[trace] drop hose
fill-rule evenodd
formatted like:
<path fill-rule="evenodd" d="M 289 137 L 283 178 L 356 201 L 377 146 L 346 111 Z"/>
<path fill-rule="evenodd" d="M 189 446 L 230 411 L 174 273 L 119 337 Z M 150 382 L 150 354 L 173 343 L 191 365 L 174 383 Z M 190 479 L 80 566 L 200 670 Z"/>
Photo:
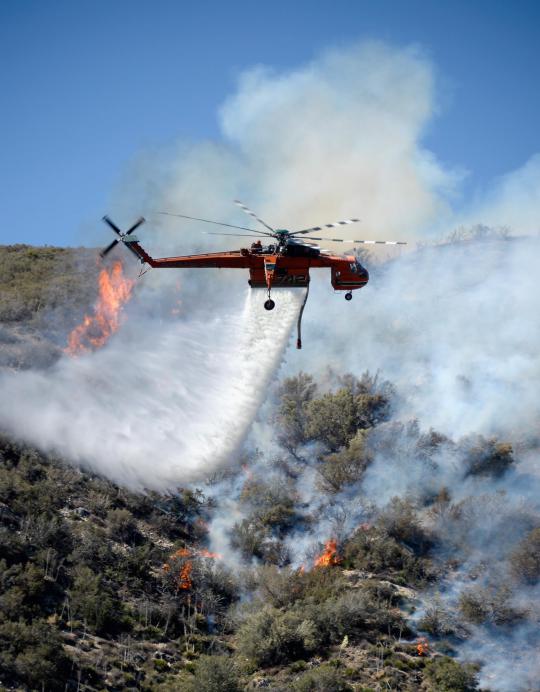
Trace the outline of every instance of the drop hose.
<path fill-rule="evenodd" d="M 305 295 L 299 314 L 297 324 L 297 349 L 302 349 L 301 330 L 301 322 L 304 309 L 307 302 L 308 297 L 309 293 L 309 284 L 308 282 Z"/>

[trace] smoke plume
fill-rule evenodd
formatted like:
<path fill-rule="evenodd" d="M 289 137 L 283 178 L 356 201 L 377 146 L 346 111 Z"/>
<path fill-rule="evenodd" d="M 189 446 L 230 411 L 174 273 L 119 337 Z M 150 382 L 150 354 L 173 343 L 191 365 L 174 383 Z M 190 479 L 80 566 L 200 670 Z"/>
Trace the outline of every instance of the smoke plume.
<path fill-rule="evenodd" d="M 139 158 L 119 193 L 111 216 L 127 223 L 140 212 L 140 199 L 145 200 L 148 223 L 136 232 L 153 256 L 234 247 L 244 244 L 245 239 L 205 235 L 201 231 L 220 229 L 160 215 L 163 210 L 248 225 L 230 200 L 238 196 L 248 202 L 273 226 L 293 229 L 361 214 L 363 237 L 411 237 L 411 229 L 424 229 L 449 210 L 446 198 L 456 183 L 456 175 L 443 169 L 421 144 L 422 133 L 435 109 L 432 67 L 419 51 L 373 43 L 327 53 L 301 69 L 281 74 L 259 67 L 242 74 L 237 90 L 221 109 L 222 141 L 179 145 L 174 155 Z M 262 291 L 255 291 L 248 300 L 249 309 L 241 307 L 247 277 L 234 271 L 149 272 L 138 284 L 125 327 L 102 351 L 74 361 L 64 359 L 48 372 L 3 376 L 0 424 L 25 439 L 136 487 L 171 488 L 225 461 L 247 431 L 288 340 L 296 297 L 278 297 L 278 310 L 270 316 L 261 314 Z M 315 299 L 307 307 L 333 343 L 336 332 L 326 323 L 325 310 Z M 182 316 L 175 322 L 165 308 L 178 281 Z M 326 282 L 324 291 L 336 302 Z"/>

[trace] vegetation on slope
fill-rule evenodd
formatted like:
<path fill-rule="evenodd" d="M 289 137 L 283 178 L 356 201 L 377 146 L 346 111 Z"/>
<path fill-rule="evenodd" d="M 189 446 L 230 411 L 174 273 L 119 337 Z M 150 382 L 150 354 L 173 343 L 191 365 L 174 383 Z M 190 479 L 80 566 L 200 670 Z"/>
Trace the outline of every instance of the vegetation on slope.
<path fill-rule="evenodd" d="M 182 489 L 170 495 L 136 494 L 4 436 L 0 437 L 0 686 L 23 690 L 176 690 L 218 692 L 257 689 L 312 691 L 420 690 L 466 692 L 478 688 L 475 666 L 460 664 L 454 656 L 460 643 L 481 626 L 504 635 L 529 615 L 515 596 L 519 589 L 534 589 L 540 580 L 538 517 L 526 507 L 508 507 L 499 484 L 517 466 L 511 444 L 475 435 L 460 441 L 392 419 L 395 394 L 392 384 L 372 375 L 316 378 L 302 373 L 281 383 L 272 427 L 282 451 L 270 460 L 253 453 L 244 459 L 247 471 L 235 467 L 229 472 L 240 477 L 236 521 L 231 521 L 226 555 L 208 553 L 209 524 L 220 510 L 218 486 Z M 16 247 L 0 249 L 2 267 L 0 311 L 0 352 L 7 353 L 21 326 L 36 338 L 68 320 L 93 300 L 82 286 L 94 287 L 94 252 Z M 411 496 L 389 498 L 388 502 L 363 495 L 363 482 L 381 457 L 421 467 L 424 480 Z M 487 579 L 471 557 L 480 543 L 499 547 L 498 569 L 489 569 Z M 455 572 L 465 584 L 454 607 L 437 594 Z M 299 566 L 295 550 L 304 537 L 318 543 L 327 560 L 312 556 Z M 442 482 L 446 476 L 437 472 L 445 463 L 462 486 L 458 496 Z M 363 520 L 351 523 L 334 511 L 343 505 L 353 513 L 360 507 Z M 30 350 L 25 358 L 10 363 L 14 367 L 41 364 Z M 317 501 L 309 501 L 304 490 L 308 479 Z M 431 591 L 435 597 L 422 601 L 419 595 Z M 93 278 L 81 283 L 79 271 Z"/>
<path fill-rule="evenodd" d="M 23 368 L 48 366 L 58 357 L 59 347 L 64 345 L 66 335 L 75 325 L 95 299 L 96 289 L 96 251 L 83 248 L 35 247 L 24 245 L 0 246 L 0 367 Z"/>
<path fill-rule="evenodd" d="M 280 475 L 259 477 L 256 458 L 251 460 L 253 472 L 245 478 L 238 503 L 245 519 L 231 529 L 231 545 L 238 547 L 238 565 L 231 571 L 222 558 L 207 552 L 207 526 L 216 508 L 210 491 L 181 490 L 169 496 L 131 493 L 102 478 L 75 469 L 5 437 L 0 442 L 1 593 L 0 598 L 0 679 L 5 686 L 21 689 L 241 690 L 262 687 L 277 690 L 475 690 L 475 671 L 431 650 L 420 656 L 408 616 L 414 610 L 417 590 L 439 576 L 431 553 L 436 537 L 425 527 L 417 504 L 396 498 L 370 522 L 345 535 L 323 567 L 292 568 L 287 537 L 300 529 L 315 530 L 317 519 L 299 499 L 294 482 L 307 462 L 320 467 L 319 492 L 330 502 L 342 488 L 361 479 L 373 454 L 368 440 L 388 415 L 393 388 L 371 376 L 343 378 L 336 389 L 319 392 L 312 378 L 302 375 L 283 383 L 276 421 L 285 446 L 295 451 L 274 462 Z M 442 437 L 432 436 L 429 441 L 419 436 L 418 444 L 424 454 L 440 445 Z M 336 428 L 328 429 L 328 417 L 336 416 Z"/>

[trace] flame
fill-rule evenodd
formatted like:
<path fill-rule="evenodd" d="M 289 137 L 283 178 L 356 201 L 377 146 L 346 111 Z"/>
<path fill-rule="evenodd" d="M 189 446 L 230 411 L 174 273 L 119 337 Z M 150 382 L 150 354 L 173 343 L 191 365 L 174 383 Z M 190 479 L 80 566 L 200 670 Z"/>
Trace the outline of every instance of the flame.
<path fill-rule="evenodd" d="M 191 560 L 187 560 L 184 564 L 181 569 L 178 578 L 178 588 L 185 590 L 191 589 L 192 585 L 191 575 L 192 569 L 192 564 Z"/>
<path fill-rule="evenodd" d="M 123 269 L 121 261 L 115 261 L 112 267 L 102 269 L 98 277 L 99 293 L 98 301 L 94 307 L 94 315 L 85 315 L 82 323 L 73 329 L 68 338 L 68 345 L 63 351 L 69 355 L 74 356 L 102 347 L 113 333 L 117 331 L 120 325 L 121 308 L 129 300 L 135 282 L 123 276 Z"/>
<path fill-rule="evenodd" d="M 427 640 L 425 637 L 421 637 L 418 641 L 418 642 L 416 647 L 418 656 L 424 656 L 428 655 L 429 651 L 429 645 Z"/>
<path fill-rule="evenodd" d="M 191 575 L 193 567 L 192 558 L 197 557 L 215 559 L 222 559 L 220 554 L 211 552 L 205 549 L 195 549 L 181 548 L 170 556 L 169 560 L 182 559 L 186 559 L 182 565 L 178 574 L 177 583 L 178 589 L 187 590 L 192 589 L 192 582 Z M 161 567 L 165 572 L 169 572 L 171 568 L 170 563 L 166 563 Z"/>
<path fill-rule="evenodd" d="M 342 558 L 338 556 L 337 551 L 337 541 L 334 539 L 329 539 L 325 544 L 325 550 L 315 559 L 314 563 L 315 567 L 325 567 L 337 565 L 342 562 Z"/>

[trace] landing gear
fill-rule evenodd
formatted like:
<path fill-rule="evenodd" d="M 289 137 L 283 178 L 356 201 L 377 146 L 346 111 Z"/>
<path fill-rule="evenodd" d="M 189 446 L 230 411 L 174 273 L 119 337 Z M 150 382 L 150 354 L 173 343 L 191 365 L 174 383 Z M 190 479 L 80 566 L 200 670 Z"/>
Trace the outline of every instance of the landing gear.
<path fill-rule="evenodd" d="M 265 301 L 264 306 L 264 308 L 269 311 L 274 309 L 275 305 L 275 302 L 270 298 L 269 298 Z"/>
<path fill-rule="evenodd" d="M 352 300 L 352 292 L 347 292 L 345 295 L 345 300 L 349 301 Z"/>

